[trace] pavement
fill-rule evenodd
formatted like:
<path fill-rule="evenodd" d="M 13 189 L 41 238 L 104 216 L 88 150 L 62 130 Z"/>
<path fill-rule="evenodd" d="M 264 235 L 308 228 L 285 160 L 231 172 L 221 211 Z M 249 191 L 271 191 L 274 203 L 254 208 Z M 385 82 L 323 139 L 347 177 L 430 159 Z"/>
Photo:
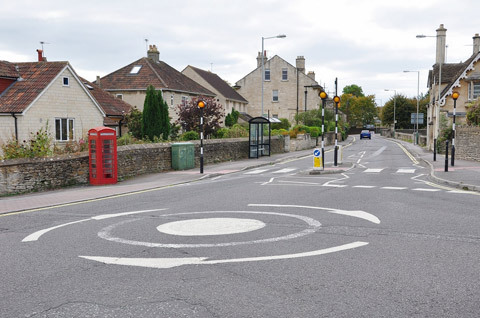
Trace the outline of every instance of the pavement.
<path fill-rule="evenodd" d="M 204 165 L 204 173 L 200 175 L 199 168 L 182 171 L 173 171 L 143 175 L 123 181 L 113 185 L 96 186 L 84 185 L 36 193 L 18 195 L 0 198 L 0 215 L 22 213 L 44 209 L 56 206 L 65 206 L 75 204 L 79 202 L 99 200 L 103 198 L 141 192 L 151 191 L 161 188 L 184 184 L 201 180 L 207 178 L 212 178 L 227 174 L 270 165 L 313 155 L 313 149 L 277 154 L 256 159 L 247 159 L 208 165 Z M 444 171 L 445 159 L 443 155 L 437 154 L 436 161 L 433 161 L 433 154 L 419 146 L 403 141 L 390 139 L 403 146 L 415 160 L 424 162 L 430 166 L 431 170 L 429 177 L 431 181 L 460 189 L 480 192 L 480 162 L 460 160 L 455 160 L 455 166 L 451 167 L 449 162 L 448 172 Z M 333 168 L 332 163 L 326 163 L 324 173 L 338 173 L 350 169 L 354 164 L 345 162 L 341 165 Z M 359 136 L 355 135 L 338 144 L 347 146 L 357 140 Z M 331 151 L 334 146 L 328 146 L 324 150 Z"/>

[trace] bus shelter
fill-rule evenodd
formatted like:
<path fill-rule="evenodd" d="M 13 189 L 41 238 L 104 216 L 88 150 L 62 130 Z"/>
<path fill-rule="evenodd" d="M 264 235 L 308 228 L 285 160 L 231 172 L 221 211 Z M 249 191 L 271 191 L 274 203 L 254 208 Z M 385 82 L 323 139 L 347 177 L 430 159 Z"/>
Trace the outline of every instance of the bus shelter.
<path fill-rule="evenodd" d="M 271 132 L 270 127 L 270 123 L 269 119 L 262 117 L 256 117 L 249 120 L 249 158 L 258 158 L 262 156 L 270 156 Z"/>

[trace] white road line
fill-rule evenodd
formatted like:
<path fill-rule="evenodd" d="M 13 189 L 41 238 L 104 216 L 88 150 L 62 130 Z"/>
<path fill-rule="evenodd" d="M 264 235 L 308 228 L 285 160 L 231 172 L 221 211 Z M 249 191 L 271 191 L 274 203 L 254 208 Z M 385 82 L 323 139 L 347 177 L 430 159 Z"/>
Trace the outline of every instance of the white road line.
<path fill-rule="evenodd" d="M 378 173 L 382 171 L 383 170 L 385 169 L 383 168 L 371 168 L 364 170 L 363 173 Z"/>
<path fill-rule="evenodd" d="M 474 194 L 473 192 L 460 190 L 453 190 L 451 191 L 447 191 L 448 193 L 459 194 Z"/>
<path fill-rule="evenodd" d="M 406 187 L 382 187 L 379 189 L 392 190 L 404 190 L 408 188 Z"/>
<path fill-rule="evenodd" d="M 296 168 L 286 168 L 273 172 L 274 174 L 287 173 L 298 169 Z"/>
<path fill-rule="evenodd" d="M 316 185 L 320 185 L 320 183 L 306 182 L 294 181 L 282 180 L 278 180 L 278 182 L 286 183 L 299 184 Z"/>
<path fill-rule="evenodd" d="M 369 189 L 376 188 L 376 186 L 360 185 L 356 185 L 358 186 L 352 186 L 355 188 L 364 188 Z"/>
<path fill-rule="evenodd" d="M 415 173 L 416 169 L 398 169 L 396 173 L 400 173 L 411 174 Z"/>
<path fill-rule="evenodd" d="M 118 213 L 101 215 L 92 217 L 87 219 L 77 220 L 79 221 L 70 222 L 59 225 L 38 231 L 31 234 L 24 238 L 21 242 L 27 242 L 36 241 L 44 234 L 50 231 L 66 226 L 87 221 L 94 220 L 102 220 L 121 216 L 125 216 L 135 214 L 167 210 L 165 209 L 155 209 L 151 210 L 146 210 L 130 212 Z"/>
<path fill-rule="evenodd" d="M 231 259 L 210 260 L 206 257 L 178 258 L 130 258 L 87 256 L 78 256 L 82 258 L 108 264 L 145 267 L 149 268 L 166 269 L 186 265 L 208 265 L 232 263 L 278 260 L 280 260 L 316 256 L 351 249 L 368 245 L 368 242 L 357 241 L 351 243 L 333 247 L 312 251 L 293 254 L 276 255 L 255 257 Z"/>
<path fill-rule="evenodd" d="M 324 187 L 328 187 L 341 188 L 347 187 L 347 185 L 343 185 L 329 184 L 323 184 Z"/>
<path fill-rule="evenodd" d="M 243 173 L 247 175 L 254 174 L 260 174 L 269 170 L 270 169 L 256 169 L 258 170 L 253 170 L 245 173 Z"/>
<path fill-rule="evenodd" d="M 266 204 L 265 204 L 248 204 L 248 206 L 263 207 L 268 207 L 291 208 L 300 208 L 318 210 L 322 210 L 330 213 L 343 215 L 355 217 L 363 219 L 371 222 L 376 224 L 380 224 L 380 220 L 374 215 L 364 211 L 358 210 L 352 210 L 354 211 L 349 210 L 333 209 L 328 208 L 311 206 L 291 205 Z"/>
<path fill-rule="evenodd" d="M 268 182 L 265 182 L 260 185 L 266 185 L 273 182 L 275 178 L 272 177 Z"/>
<path fill-rule="evenodd" d="M 415 188 L 411 190 L 413 191 L 417 191 L 432 192 L 436 192 L 441 191 L 440 189 L 436 189 L 424 188 Z"/>

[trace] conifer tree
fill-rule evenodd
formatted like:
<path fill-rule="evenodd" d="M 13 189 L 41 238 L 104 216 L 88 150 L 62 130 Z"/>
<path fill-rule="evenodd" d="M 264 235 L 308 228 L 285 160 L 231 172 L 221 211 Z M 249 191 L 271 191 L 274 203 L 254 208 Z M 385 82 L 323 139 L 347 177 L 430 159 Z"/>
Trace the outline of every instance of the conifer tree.
<path fill-rule="evenodd" d="M 161 119 L 161 114 L 159 102 L 155 88 L 151 85 L 147 88 L 142 119 L 142 135 L 153 141 L 155 136 L 158 138 L 161 134 L 161 125 L 160 127 Z"/>

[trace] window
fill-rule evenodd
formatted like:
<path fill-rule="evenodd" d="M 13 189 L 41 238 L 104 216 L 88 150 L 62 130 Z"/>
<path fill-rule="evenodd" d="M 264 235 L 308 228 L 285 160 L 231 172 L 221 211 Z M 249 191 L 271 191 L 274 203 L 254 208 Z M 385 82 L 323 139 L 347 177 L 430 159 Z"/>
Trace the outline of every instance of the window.
<path fill-rule="evenodd" d="M 479 96 L 480 98 L 480 82 L 472 82 L 469 86 L 469 99 L 477 99 Z"/>
<path fill-rule="evenodd" d="M 188 97 L 186 96 L 182 96 L 182 105 L 184 105 L 188 103 Z"/>
<path fill-rule="evenodd" d="M 55 139 L 58 141 L 69 141 L 74 139 L 74 119 L 72 118 L 56 118 L 55 121 Z"/>
<path fill-rule="evenodd" d="M 282 71 L 282 81 L 287 81 L 288 79 L 288 70 L 287 68 L 283 68 Z"/>
<path fill-rule="evenodd" d="M 69 77 L 63 77 L 63 86 L 69 86 Z"/>
<path fill-rule="evenodd" d="M 136 65 L 134 66 L 133 66 L 129 74 L 138 74 L 139 72 L 142 67 L 141 65 Z"/>
<path fill-rule="evenodd" d="M 174 95 L 171 95 L 171 104 L 173 107 L 174 103 Z"/>
<path fill-rule="evenodd" d="M 264 77 L 265 81 L 270 81 L 270 69 L 265 69 L 265 73 Z"/>
<path fill-rule="evenodd" d="M 116 97 L 119 99 L 123 100 L 123 94 L 116 94 Z"/>
<path fill-rule="evenodd" d="M 278 102 L 279 98 L 278 97 L 278 90 L 273 90 L 272 95 L 272 101 L 274 102 Z"/>

